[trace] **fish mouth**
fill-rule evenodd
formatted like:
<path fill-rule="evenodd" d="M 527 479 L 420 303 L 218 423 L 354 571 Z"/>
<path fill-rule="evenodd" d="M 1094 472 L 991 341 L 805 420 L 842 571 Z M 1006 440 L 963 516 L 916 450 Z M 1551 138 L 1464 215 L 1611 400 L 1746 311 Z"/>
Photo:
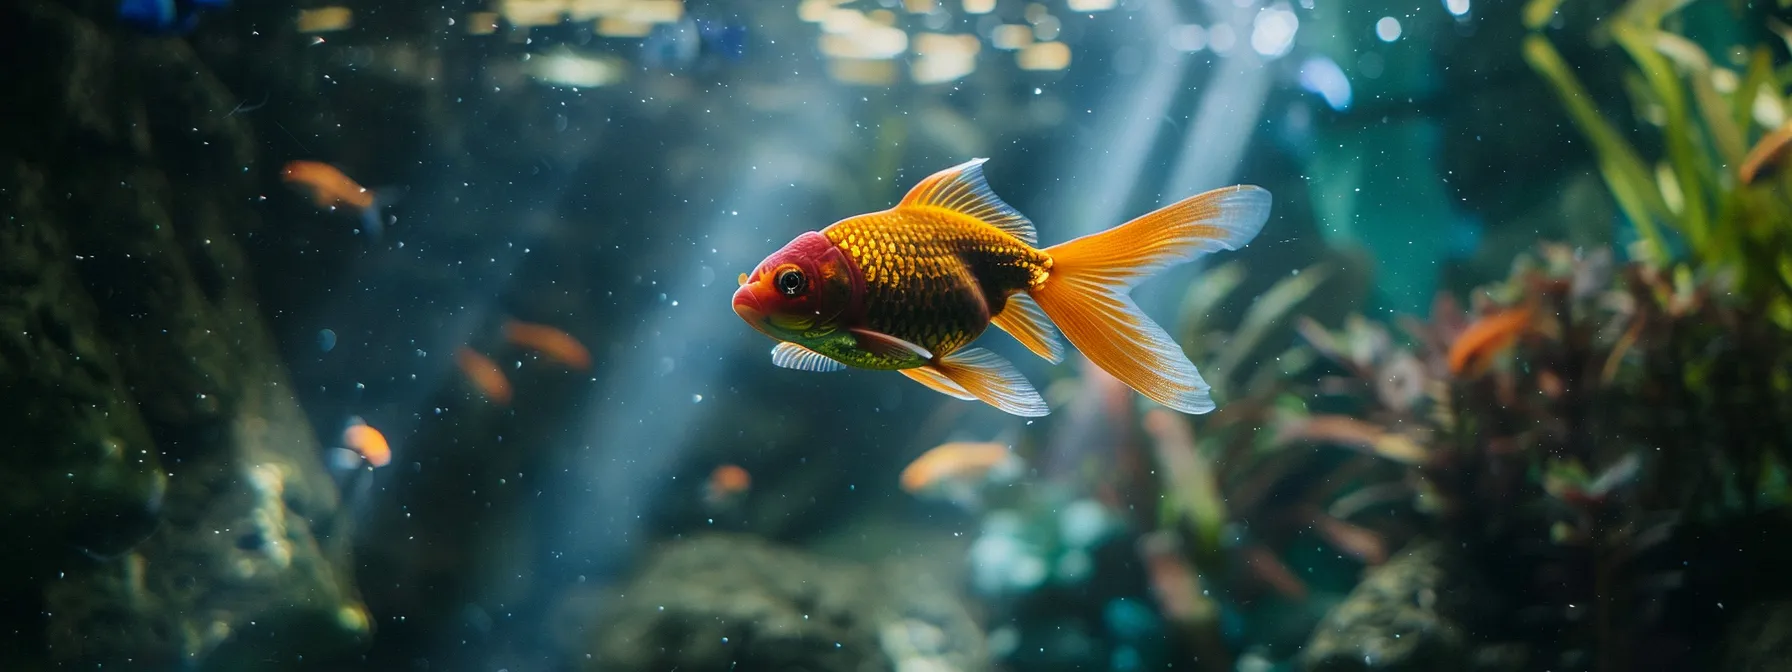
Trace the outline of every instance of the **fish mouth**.
<path fill-rule="evenodd" d="M 752 284 L 742 285 L 733 295 L 733 309 L 741 318 L 758 331 L 771 336 L 767 315 L 762 302 L 758 296 L 757 287 Z"/>

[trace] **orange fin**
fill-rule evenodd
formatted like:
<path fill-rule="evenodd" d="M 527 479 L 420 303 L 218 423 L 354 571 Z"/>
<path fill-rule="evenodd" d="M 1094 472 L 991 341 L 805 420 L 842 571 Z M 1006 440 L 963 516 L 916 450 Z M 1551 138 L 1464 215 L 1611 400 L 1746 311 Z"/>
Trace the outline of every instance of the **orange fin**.
<path fill-rule="evenodd" d="M 974 397 L 1008 413 L 1025 417 L 1038 417 L 1049 414 L 1049 408 L 1041 396 L 1010 362 L 990 351 L 979 348 L 967 348 L 955 352 L 924 368 L 934 369 Z"/>
<path fill-rule="evenodd" d="M 1001 229 L 1030 246 L 1037 246 L 1037 233 L 1030 220 L 1000 199 L 988 185 L 982 171 L 982 165 L 988 159 L 978 158 L 938 172 L 922 180 L 907 194 L 898 207 L 938 207 L 969 216 Z"/>
<path fill-rule="evenodd" d="M 789 369 L 816 372 L 835 372 L 847 368 L 845 364 L 802 346 L 791 342 L 781 342 L 770 351 L 774 365 Z"/>
<path fill-rule="evenodd" d="M 1056 328 L 1044 312 L 1032 298 L 1023 292 L 1014 294 L 1008 298 L 1003 310 L 991 319 L 992 324 L 1008 333 L 1034 353 L 1054 364 L 1061 362 L 1064 356 L 1064 346 Z"/>
<path fill-rule="evenodd" d="M 947 377 L 935 367 L 929 365 L 920 367 L 899 370 L 899 372 L 931 389 L 962 400 L 973 401 L 978 398 Z"/>
<path fill-rule="evenodd" d="M 899 360 L 913 358 L 925 361 L 933 359 L 933 354 L 926 348 L 895 336 L 863 328 L 854 328 L 848 330 L 856 339 L 857 346 L 861 349 L 874 354 Z"/>
<path fill-rule="evenodd" d="M 1117 227 L 1045 249 L 1053 259 L 1051 274 L 1043 285 L 1031 291 L 1033 298 L 1076 348 L 1098 366 L 1143 395 L 1170 408 L 1197 415 L 1215 410 L 1208 386 L 1175 341 L 1139 309 L 1127 293 L 1139 281 L 1163 269 L 1212 251 L 1238 249 L 1254 238 L 1268 219 L 1271 203 L 1270 192 L 1259 187 L 1240 185 L 1213 190 L 1165 207 Z"/>

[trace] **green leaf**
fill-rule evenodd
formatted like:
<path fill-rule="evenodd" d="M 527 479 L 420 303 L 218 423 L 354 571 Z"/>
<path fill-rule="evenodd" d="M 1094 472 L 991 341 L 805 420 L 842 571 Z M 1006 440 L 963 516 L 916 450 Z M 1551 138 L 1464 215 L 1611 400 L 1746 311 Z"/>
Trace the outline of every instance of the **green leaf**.
<path fill-rule="evenodd" d="M 1706 199 L 1704 183 L 1699 173 L 1701 167 L 1710 163 L 1695 144 L 1697 131 L 1691 123 L 1691 115 L 1682 84 L 1676 75 L 1673 66 L 1655 47 L 1661 32 L 1655 28 L 1620 23 L 1612 27 L 1612 36 L 1634 60 L 1665 108 L 1667 119 L 1663 138 L 1686 204 L 1679 217 L 1669 219 L 1703 260 L 1709 236 L 1710 204 Z"/>
<path fill-rule="evenodd" d="M 1533 31 L 1541 29 L 1551 22 L 1563 0 L 1531 0 L 1523 7 L 1523 21 L 1526 28 Z"/>
<path fill-rule="evenodd" d="M 1278 282 L 1257 299 L 1245 313 L 1238 328 L 1214 360 L 1213 370 L 1221 380 L 1229 381 L 1247 356 L 1254 351 L 1271 329 L 1278 325 L 1330 275 L 1330 270 L 1314 265 Z M 1222 381 L 1210 380 L 1210 384 L 1219 386 Z"/>
<path fill-rule="evenodd" d="M 1547 39 L 1533 34 L 1525 40 L 1523 50 L 1526 61 L 1553 86 L 1576 124 L 1593 144 L 1602 175 L 1621 209 L 1637 228 L 1642 239 L 1643 254 L 1649 262 L 1659 264 L 1668 260 L 1667 248 L 1657 225 L 1657 219 L 1667 220 L 1671 217 L 1646 165 L 1635 151 L 1595 108 L 1589 95 Z"/>

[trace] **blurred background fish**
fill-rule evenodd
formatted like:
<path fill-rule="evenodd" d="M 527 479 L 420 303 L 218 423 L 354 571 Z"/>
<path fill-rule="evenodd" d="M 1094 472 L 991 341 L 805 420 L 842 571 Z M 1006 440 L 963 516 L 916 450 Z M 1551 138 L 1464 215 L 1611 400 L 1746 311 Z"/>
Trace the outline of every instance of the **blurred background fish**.
<path fill-rule="evenodd" d="M 201 14 L 211 11 L 221 10 L 229 5 L 229 0 L 120 0 L 116 11 L 121 21 L 143 32 L 160 35 L 181 35 L 192 31 L 198 24 Z"/>

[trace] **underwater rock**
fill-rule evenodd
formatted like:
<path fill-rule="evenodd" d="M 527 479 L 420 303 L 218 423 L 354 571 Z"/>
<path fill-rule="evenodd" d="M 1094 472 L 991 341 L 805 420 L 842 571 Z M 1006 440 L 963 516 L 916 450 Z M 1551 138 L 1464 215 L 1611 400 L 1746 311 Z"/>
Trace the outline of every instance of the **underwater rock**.
<path fill-rule="evenodd" d="M 1716 668 L 1738 672 L 1792 672 L 1792 600 L 1784 599 L 1751 605 L 1729 625 L 1722 645 L 1721 664 Z"/>
<path fill-rule="evenodd" d="M 1301 656 L 1302 669 L 1312 672 L 1338 672 L 1362 670 L 1428 671 L 1433 670 L 1504 669 L 1509 656 L 1490 656 L 1470 650 L 1473 643 L 1464 622 L 1470 618 L 1471 606 L 1478 599 L 1485 599 L 1486 593 L 1467 564 L 1440 542 L 1417 540 L 1389 562 L 1370 570 L 1354 590 L 1326 616 L 1315 631 Z"/>
<path fill-rule="evenodd" d="M 822 558 L 745 535 L 711 534 L 672 543 L 644 562 L 645 570 L 623 589 L 599 620 L 586 669 L 614 672 L 676 669 L 937 672 L 977 672 L 988 669 L 982 633 L 950 585 L 917 566 L 900 562 L 874 566 Z"/>
<path fill-rule="evenodd" d="M 251 285 L 242 234 L 258 225 L 248 167 L 258 143 L 242 121 L 222 114 L 235 100 L 182 40 L 143 38 L 118 29 L 100 5 L 26 0 L 0 9 L 6 48 L 31 54 L 37 66 L 16 68 L 15 99 L 0 144 L 15 150 L 0 162 L 0 206 L 8 215 L 0 234 L 0 357 L 0 417 L 8 430 L 0 440 L 0 519 L 14 548 L 0 573 L 9 638 L 0 648 L 2 669 L 40 669 L 53 664 L 151 669 L 274 669 L 322 660 L 363 643 L 371 626 L 350 582 L 344 553 L 312 530 L 336 519 L 337 493 L 319 458 L 320 447 L 296 401 Z"/>

